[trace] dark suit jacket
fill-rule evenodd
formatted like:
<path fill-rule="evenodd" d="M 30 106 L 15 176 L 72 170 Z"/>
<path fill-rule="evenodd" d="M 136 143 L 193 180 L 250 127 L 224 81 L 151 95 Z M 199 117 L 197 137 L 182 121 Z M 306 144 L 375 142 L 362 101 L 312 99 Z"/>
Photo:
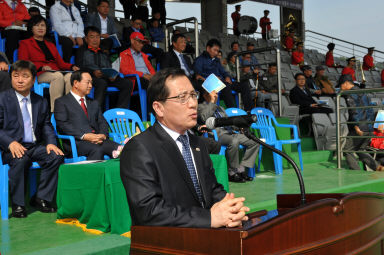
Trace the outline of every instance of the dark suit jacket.
<path fill-rule="evenodd" d="M 97 101 L 87 98 L 86 102 L 89 119 L 88 119 L 80 105 L 76 100 L 70 92 L 68 94 L 60 98 L 55 100 L 55 104 L 54 115 L 56 122 L 58 133 L 66 135 L 71 135 L 75 137 L 75 139 L 80 140 L 82 136 L 86 133 L 91 133 L 94 129 L 94 133 L 99 134 L 105 134 L 108 138 L 108 125 L 105 119 L 102 114 Z"/>
<path fill-rule="evenodd" d="M 149 128 L 144 132 L 130 140 L 125 146 L 121 156 L 121 178 L 127 194 L 133 225 L 173 226 L 184 227 L 196 227 L 209 228 L 211 223 L 210 210 L 213 204 L 221 200 L 226 194 L 222 185 L 217 182 L 208 152 L 203 142 L 196 136 L 190 136 L 190 142 L 205 203 L 204 209 L 200 204 L 189 173 L 184 160 L 175 142 L 159 124 L 155 123 L 153 127 Z"/>
<path fill-rule="evenodd" d="M 101 23 L 100 18 L 98 12 L 95 13 L 92 13 L 88 14 L 87 20 L 86 27 L 90 26 L 94 26 L 100 29 L 101 32 Z M 113 17 L 109 16 L 108 15 L 107 24 L 107 34 L 109 35 L 113 34 L 117 34 L 117 31 Z"/>
<path fill-rule="evenodd" d="M 13 88 L 0 93 L 0 146 L 2 151 L 8 151 L 8 147 L 11 142 L 16 141 L 20 143 L 23 141 L 24 133 L 24 127 L 22 115 L 18 100 Z M 56 137 L 52 125 L 51 125 L 48 107 L 46 100 L 33 92 L 31 92 L 32 116 L 32 122 L 37 144 L 42 143 L 56 145 Z"/>
<path fill-rule="evenodd" d="M 291 103 L 296 104 L 303 108 L 304 107 L 310 107 L 311 104 L 316 104 L 316 102 L 312 97 L 310 92 L 309 89 L 305 88 L 305 90 L 307 93 L 307 94 L 303 92 L 304 91 L 297 86 L 296 86 L 292 89 L 291 89 L 289 97 L 290 97 Z"/>
<path fill-rule="evenodd" d="M 160 64 L 161 69 L 172 67 L 173 68 L 181 68 L 181 64 L 179 59 L 173 49 L 170 50 L 170 51 L 165 54 L 164 55 L 161 59 Z M 189 57 L 185 55 L 184 54 L 184 59 L 185 59 L 188 66 L 190 70 L 193 70 L 193 66 Z"/>

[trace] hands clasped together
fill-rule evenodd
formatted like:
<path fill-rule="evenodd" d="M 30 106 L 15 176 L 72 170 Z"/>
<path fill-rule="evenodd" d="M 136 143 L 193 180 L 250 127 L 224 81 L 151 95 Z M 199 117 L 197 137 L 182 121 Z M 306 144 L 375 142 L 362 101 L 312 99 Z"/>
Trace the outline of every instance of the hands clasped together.
<path fill-rule="evenodd" d="M 249 212 L 250 209 L 248 207 L 244 206 L 243 202 L 245 201 L 245 197 L 241 197 L 235 198 L 234 193 L 227 193 L 225 197 L 220 201 L 214 204 L 210 210 L 211 214 L 211 227 L 216 228 L 224 226 L 227 227 L 235 227 L 242 226 L 242 221 L 248 220 L 248 216 L 246 216 L 246 212 Z"/>

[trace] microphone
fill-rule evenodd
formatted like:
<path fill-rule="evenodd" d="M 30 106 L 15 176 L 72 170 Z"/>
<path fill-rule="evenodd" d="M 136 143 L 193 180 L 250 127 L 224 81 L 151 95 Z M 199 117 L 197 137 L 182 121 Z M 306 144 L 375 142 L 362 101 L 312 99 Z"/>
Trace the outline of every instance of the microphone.
<path fill-rule="evenodd" d="M 217 127 L 234 126 L 238 127 L 239 128 L 249 128 L 252 123 L 256 122 L 257 118 L 257 116 L 253 114 L 254 115 L 245 115 L 229 117 L 225 117 L 219 118 L 211 117 L 207 119 L 205 124 L 209 129 L 213 129 Z"/>

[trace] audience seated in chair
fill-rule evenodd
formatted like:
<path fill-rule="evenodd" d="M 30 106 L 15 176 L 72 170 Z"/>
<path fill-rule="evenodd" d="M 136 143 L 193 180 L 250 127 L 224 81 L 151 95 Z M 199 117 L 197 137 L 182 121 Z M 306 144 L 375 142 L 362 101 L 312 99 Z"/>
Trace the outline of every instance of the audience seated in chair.
<path fill-rule="evenodd" d="M 186 54 L 193 55 L 197 52 L 195 52 L 195 48 L 192 46 L 190 37 L 186 36 L 185 35 L 186 41 L 186 46 L 184 52 Z M 173 31 L 173 35 L 180 34 L 182 33 L 178 30 L 176 29 L 174 30 Z M 172 45 L 169 46 L 172 47 Z"/>
<path fill-rule="evenodd" d="M 4 1 L 0 1 L 0 28 L 4 29 L 8 27 L 12 27 L 12 29 L 2 30 L 2 37 L 6 39 L 5 46 L 5 52 L 7 57 L 10 62 L 13 62 L 13 52 L 17 49 L 19 44 L 19 40 L 27 38 L 27 34 L 23 28 L 27 23 L 30 18 L 28 11 L 24 4 L 19 0 L 11 0 L 7 1 L 3 0 Z"/>
<path fill-rule="evenodd" d="M 375 116 L 372 108 L 361 108 L 359 109 L 349 109 L 349 122 L 355 122 L 355 124 L 349 124 L 349 131 L 348 136 L 373 136 L 373 123 L 365 123 L 370 121 L 374 121 Z M 345 152 L 344 154 L 349 168 L 355 170 L 360 170 L 359 161 L 361 161 L 373 170 L 380 171 L 384 171 L 384 167 L 371 156 L 371 154 L 363 153 L 356 153 L 358 157 L 358 161 L 352 152 Z M 371 104 L 370 99 L 366 94 L 346 94 L 345 97 L 348 107 L 355 107 L 368 106 Z M 363 151 L 370 143 L 370 138 L 354 138 L 352 139 L 347 139 L 343 150 Z M 354 85 L 351 75 L 342 75 L 339 81 L 338 85 L 343 91 L 352 90 L 358 90 L 359 88 Z"/>
<path fill-rule="evenodd" d="M 129 79 L 125 79 L 118 76 L 111 77 L 103 73 L 101 69 L 106 68 L 111 69 L 112 65 L 107 54 L 100 49 L 100 31 L 98 28 L 89 26 L 85 29 L 87 48 L 84 44 L 78 51 L 76 57 L 76 63 L 81 69 L 81 70 L 89 72 L 92 76 L 94 89 L 95 89 L 94 95 L 94 99 L 98 101 L 99 105 L 103 109 L 106 91 L 108 86 L 116 87 L 120 90 L 118 94 L 118 98 L 115 107 L 120 108 L 128 108 L 133 87 L 132 83 Z"/>
<path fill-rule="evenodd" d="M 295 49 L 292 53 L 291 59 L 291 63 L 292 65 L 296 65 L 300 67 L 301 68 L 304 64 L 304 55 L 303 48 L 304 46 L 302 42 L 298 42 L 296 45 L 296 51 Z"/>
<path fill-rule="evenodd" d="M 245 135 L 234 132 L 235 127 L 226 127 L 224 128 L 217 128 L 215 129 L 217 133 L 219 142 L 223 145 L 227 145 L 226 156 L 228 167 L 229 180 L 235 182 L 243 182 L 251 180 L 253 178 L 248 177 L 245 168 L 254 168 L 256 158 L 258 154 L 259 146 L 257 143 L 249 139 Z M 198 105 L 198 119 L 200 123 L 205 123 L 206 120 L 211 117 L 219 118 L 227 116 L 224 109 L 216 104 L 218 97 L 217 93 L 214 91 L 209 94 L 206 90 L 203 94 L 204 102 Z M 244 146 L 246 150 L 241 162 L 239 162 L 239 146 L 240 144 Z"/>
<path fill-rule="evenodd" d="M 127 47 L 131 47 L 131 34 L 134 32 L 138 32 L 142 34 L 144 37 L 145 33 L 145 30 L 141 27 L 143 27 L 143 23 L 141 19 L 138 17 L 134 17 L 131 21 L 131 26 L 129 27 L 125 27 L 123 30 L 123 42 L 126 46 Z M 150 43 L 150 39 L 146 37 L 143 46 L 141 50 L 142 51 L 147 54 L 151 54 L 152 58 L 156 59 L 156 62 L 159 63 L 163 54 L 163 50 L 162 49 L 153 47 Z"/>
<path fill-rule="evenodd" d="M 234 98 L 232 94 L 232 90 L 234 90 L 239 93 L 240 93 L 244 104 L 244 109 L 247 111 L 252 109 L 252 102 L 251 98 L 250 89 L 248 83 L 244 83 L 232 82 L 231 76 L 225 71 L 220 61 L 217 57 L 217 55 L 221 47 L 221 43 L 216 39 L 210 39 L 206 45 L 206 49 L 195 61 L 194 66 L 194 70 L 195 74 L 201 76 L 205 79 L 211 74 L 215 75 L 225 83 L 226 87 L 220 91 L 220 96 L 224 101 L 227 107 L 237 107 Z M 202 88 L 201 86 L 202 82 L 201 80 L 198 89 L 202 93 Z"/>
<path fill-rule="evenodd" d="M 120 66 L 120 72 L 125 75 L 130 74 L 135 74 L 139 75 L 141 84 L 143 89 L 147 88 L 150 80 L 155 73 L 155 71 L 150 62 L 147 55 L 141 51 L 146 41 L 143 35 L 139 32 L 133 32 L 130 37 L 131 43 L 131 47 L 121 53 L 120 56 L 121 61 Z"/>
<path fill-rule="evenodd" d="M 1 92 L 10 88 L 11 88 L 11 80 L 8 71 L 9 67 L 9 63 L 7 59 L 7 58 L 3 52 L 0 52 L 0 92 Z"/>
<path fill-rule="evenodd" d="M 49 83 L 50 105 L 51 112 L 54 112 L 54 103 L 56 99 L 68 93 L 71 89 L 70 78 L 71 72 L 64 74 L 60 71 L 75 71 L 80 69 L 77 66 L 64 62 L 59 53 L 55 45 L 45 39 L 47 28 L 47 23 L 46 19 L 39 15 L 31 18 L 28 23 L 28 31 L 33 35 L 29 39 L 21 40 L 18 55 L 18 59 L 31 61 L 37 67 L 38 83 Z"/>
<path fill-rule="evenodd" d="M 160 65 L 161 69 L 170 68 L 181 68 L 186 74 L 190 80 L 196 90 L 198 83 L 197 79 L 205 79 L 199 75 L 195 75 L 191 59 L 187 56 L 183 54 L 186 48 L 186 39 L 184 35 L 180 34 L 174 34 L 172 37 L 172 46 L 169 52 L 165 53 L 161 61 Z"/>
<path fill-rule="evenodd" d="M 261 107 L 265 106 L 265 102 L 268 98 L 269 95 L 269 100 L 272 100 L 271 95 L 271 94 L 275 94 L 278 93 L 278 85 L 277 68 L 277 64 L 275 63 L 270 63 L 268 67 L 268 68 L 267 72 L 263 74 L 263 76 L 259 79 L 259 83 L 257 97 L 257 106 Z M 281 93 L 284 94 L 286 90 L 282 89 L 281 88 Z"/>
<path fill-rule="evenodd" d="M 335 96 L 335 90 L 334 86 L 327 76 L 324 75 L 325 72 L 325 68 L 322 66 L 317 66 L 316 68 L 315 81 L 316 85 L 321 89 L 322 95 L 329 96 Z"/>
<path fill-rule="evenodd" d="M 151 25 L 149 29 L 150 34 L 152 39 L 152 42 L 162 42 L 164 39 L 165 35 L 163 30 L 160 26 L 159 28 L 159 21 L 155 19 L 151 21 Z"/>
<path fill-rule="evenodd" d="M 331 113 L 334 111 L 330 108 L 321 106 L 312 98 L 310 90 L 305 86 L 306 79 L 304 74 L 303 73 L 299 73 L 295 75 L 296 85 L 290 92 L 289 98 L 290 96 L 291 103 L 299 105 L 300 109 L 300 114 L 325 113 Z"/>
<path fill-rule="evenodd" d="M 30 204 L 42 212 L 49 213 L 55 212 L 56 210 L 51 203 L 53 201 L 57 185 L 57 174 L 59 166 L 64 162 L 63 152 L 56 145 L 56 137 L 50 121 L 50 116 L 47 103 L 43 98 L 30 91 L 34 83 L 37 72 L 36 67 L 30 61 L 19 60 L 12 65 L 10 70 L 12 82 L 12 89 L 0 93 L 0 147 L 3 153 L 3 163 L 10 165 L 9 174 L 9 179 L 10 195 L 12 203 L 12 217 L 23 218 L 27 217 L 24 198 L 25 192 L 25 171 L 31 167 L 33 161 L 36 161 L 41 167 L 41 172 L 39 184 L 36 196 L 30 200 Z"/>
<path fill-rule="evenodd" d="M 320 88 L 316 83 L 312 75 L 312 70 L 311 66 L 307 65 L 304 65 L 302 68 L 305 78 L 306 78 L 305 87 L 308 88 L 311 93 L 311 95 L 315 96 L 319 96 L 323 93 L 322 92 Z"/>
<path fill-rule="evenodd" d="M 86 156 L 88 160 L 100 160 L 104 159 L 104 155 L 112 156 L 113 149 L 114 151 L 120 145 L 108 139 L 108 125 L 102 113 L 97 101 L 90 99 L 86 97 L 90 92 L 92 88 L 92 77 L 88 72 L 82 71 L 77 71 L 72 74 L 71 79 L 72 88 L 71 92 L 55 101 L 55 110 L 54 115 L 58 132 L 64 135 L 71 135 L 75 137 L 78 154 L 80 156 Z M 65 142 L 63 145 L 66 150 L 70 148 Z"/>
<path fill-rule="evenodd" d="M 96 27 L 100 30 L 101 34 L 101 39 L 100 48 L 105 51 L 109 53 L 113 46 L 113 40 L 109 37 L 114 34 L 117 35 L 117 29 L 114 20 L 113 16 L 108 15 L 110 5 L 108 0 L 99 0 L 97 6 L 97 12 L 88 14 L 87 20 L 86 27 L 91 26 Z"/>
<path fill-rule="evenodd" d="M 83 43 L 84 32 L 84 26 L 82 18 L 78 9 L 74 5 L 72 0 L 62 0 L 57 2 L 50 8 L 50 17 L 52 24 L 52 29 L 58 33 L 59 37 L 59 42 L 62 46 L 63 58 L 65 62 L 69 62 L 72 55 L 73 46 L 77 45 L 82 47 Z"/>

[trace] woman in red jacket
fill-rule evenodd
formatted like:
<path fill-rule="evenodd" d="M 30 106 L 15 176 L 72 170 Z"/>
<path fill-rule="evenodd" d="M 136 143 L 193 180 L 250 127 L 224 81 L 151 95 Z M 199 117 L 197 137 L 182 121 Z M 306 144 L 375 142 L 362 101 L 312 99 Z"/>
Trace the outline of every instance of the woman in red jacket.
<path fill-rule="evenodd" d="M 65 94 L 69 93 L 71 86 L 70 82 L 71 72 L 62 74 L 64 73 L 61 71 L 75 71 L 80 69 L 77 66 L 64 62 L 54 44 L 44 39 L 47 29 L 47 22 L 42 16 L 38 15 L 31 18 L 28 24 L 28 31 L 33 34 L 31 38 L 20 41 L 18 58 L 22 60 L 28 60 L 34 63 L 38 71 L 37 78 L 39 83 L 50 83 L 49 91 L 50 95 L 51 112 L 54 112 L 54 101 Z"/>

